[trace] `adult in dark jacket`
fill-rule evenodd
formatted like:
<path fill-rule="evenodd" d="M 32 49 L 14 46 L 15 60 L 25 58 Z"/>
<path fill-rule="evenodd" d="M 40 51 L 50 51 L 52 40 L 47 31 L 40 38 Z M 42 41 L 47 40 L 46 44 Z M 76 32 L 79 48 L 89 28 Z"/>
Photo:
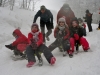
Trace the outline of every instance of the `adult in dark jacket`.
<path fill-rule="evenodd" d="M 89 44 L 88 41 L 86 40 L 86 38 L 83 37 L 84 33 L 83 33 L 83 30 L 82 27 L 79 26 L 79 22 L 78 22 L 77 18 L 74 18 L 71 23 L 72 27 L 70 27 L 70 36 L 71 38 L 70 38 L 70 45 L 71 45 L 70 53 L 73 53 L 74 52 L 74 46 L 75 46 L 75 43 L 78 43 L 79 44 L 82 45 L 84 51 L 88 51 L 89 48 Z M 71 51 L 72 50 L 72 51 Z"/>
<path fill-rule="evenodd" d="M 89 32 L 90 32 L 94 31 L 92 29 L 91 22 L 92 24 L 92 15 L 94 15 L 90 13 L 89 10 L 86 10 L 85 20 L 86 20 Z"/>
<path fill-rule="evenodd" d="M 49 39 L 49 35 L 52 33 L 53 25 L 53 16 L 50 10 L 46 9 L 46 8 L 43 4 L 40 9 L 36 14 L 34 17 L 34 19 L 33 23 L 35 23 L 38 17 L 40 17 L 40 25 L 41 31 L 43 35 L 43 40 L 45 44 L 45 36 L 48 41 L 51 39 Z M 46 25 L 48 31 L 45 35 L 45 25 Z"/>
<path fill-rule="evenodd" d="M 31 31 L 28 35 L 29 46 L 28 46 L 26 50 L 26 54 L 28 59 L 28 64 L 25 66 L 30 67 L 32 67 L 35 63 L 36 61 L 34 53 L 41 52 L 43 53 L 48 62 L 52 65 L 55 63 L 56 59 L 55 58 L 48 48 L 48 47 L 43 44 L 43 36 L 41 32 L 40 32 L 37 24 L 35 23 L 33 23 L 31 27 Z"/>
<path fill-rule="evenodd" d="M 19 29 L 16 29 L 14 30 L 12 35 L 14 36 L 16 40 L 14 42 L 9 45 L 5 45 L 6 47 L 14 51 L 14 55 L 16 56 L 21 55 L 19 56 L 23 56 L 23 51 L 25 51 L 25 49 L 28 43 L 28 41 L 27 37 L 23 34 L 21 32 Z"/>
<path fill-rule="evenodd" d="M 59 18 L 64 17 L 65 17 L 66 22 L 68 26 L 70 26 L 72 18 L 76 17 L 75 16 L 74 13 L 71 9 L 68 4 L 64 4 L 59 11 L 57 15 L 57 24 L 59 19 Z"/>

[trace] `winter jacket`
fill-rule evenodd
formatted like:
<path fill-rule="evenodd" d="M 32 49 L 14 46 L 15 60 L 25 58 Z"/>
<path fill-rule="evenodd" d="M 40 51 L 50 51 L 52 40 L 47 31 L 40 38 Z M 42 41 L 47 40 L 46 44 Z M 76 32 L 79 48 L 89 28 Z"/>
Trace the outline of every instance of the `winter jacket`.
<path fill-rule="evenodd" d="M 43 36 L 41 32 L 37 32 L 37 34 L 30 32 L 28 35 L 28 41 L 30 45 L 31 43 L 31 39 L 38 40 L 36 42 L 37 46 L 41 46 L 39 45 L 43 44 Z"/>
<path fill-rule="evenodd" d="M 66 28 L 63 30 L 61 35 L 59 34 L 59 30 L 60 31 L 58 27 L 56 27 L 54 31 L 54 37 L 57 38 L 63 37 L 64 41 L 65 40 L 69 38 L 69 33 L 70 35 L 68 28 Z"/>
<path fill-rule="evenodd" d="M 69 26 L 70 26 L 71 20 L 71 19 L 75 17 L 74 13 L 70 8 L 68 12 L 69 13 L 64 12 L 63 8 L 61 8 L 58 13 L 57 16 L 57 24 L 59 19 L 60 18 L 64 16 L 66 20 L 66 22 L 68 25 Z"/>
<path fill-rule="evenodd" d="M 53 23 L 53 16 L 51 12 L 49 11 L 51 10 L 46 9 L 44 13 L 41 12 L 41 10 L 38 11 L 35 16 L 34 19 L 33 23 L 35 23 L 38 17 L 40 17 L 40 21 L 41 20 L 45 22 L 49 22 L 50 20 L 50 23 Z"/>
<path fill-rule="evenodd" d="M 76 27 L 70 27 L 70 37 L 74 37 L 74 34 L 78 34 L 80 39 L 84 34 L 83 32 L 83 28 L 79 26 Z"/>
<path fill-rule="evenodd" d="M 88 22 L 92 21 L 92 15 L 94 15 L 90 13 L 86 13 L 86 22 Z"/>
<path fill-rule="evenodd" d="M 19 44 L 28 44 L 28 40 L 26 36 L 24 34 L 23 35 L 19 29 L 15 29 L 17 30 L 14 30 L 13 34 L 14 32 L 18 37 L 12 44 L 12 46 L 17 46 Z"/>

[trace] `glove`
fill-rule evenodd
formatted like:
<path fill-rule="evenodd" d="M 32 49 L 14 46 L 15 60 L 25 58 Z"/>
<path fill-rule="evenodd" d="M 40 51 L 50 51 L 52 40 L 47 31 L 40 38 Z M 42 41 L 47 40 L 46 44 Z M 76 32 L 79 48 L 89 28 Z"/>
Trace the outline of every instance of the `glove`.
<path fill-rule="evenodd" d="M 62 33 L 62 31 L 60 31 L 57 33 L 61 35 Z"/>
<path fill-rule="evenodd" d="M 74 34 L 74 36 L 75 40 L 79 40 L 79 35 L 78 34 Z"/>
<path fill-rule="evenodd" d="M 12 45 L 12 44 L 8 45 L 5 45 L 5 47 L 7 47 L 9 49 L 13 50 L 14 48 Z"/>
<path fill-rule="evenodd" d="M 36 40 L 31 39 L 31 45 L 34 50 L 36 50 L 38 46 L 35 41 Z"/>

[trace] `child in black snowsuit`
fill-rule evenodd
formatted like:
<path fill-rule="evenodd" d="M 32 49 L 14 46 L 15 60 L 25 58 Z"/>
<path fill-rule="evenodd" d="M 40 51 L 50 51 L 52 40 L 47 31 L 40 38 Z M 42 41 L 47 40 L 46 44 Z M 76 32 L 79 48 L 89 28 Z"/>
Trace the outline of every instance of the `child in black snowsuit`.
<path fill-rule="evenodd" d="M 43 36 L 41 32 L 40 32 L 37 24 L 35 23 L 33 23 L 31 29 L 31 31 L 28 35 L 29 46 L 28 46 L 26 50 L 26 54 L 28 59 L 28 64 L 25 66 L 30 67 L 32 67 L 35 63 L 36 61 L 34 53 L 38 54 L 36 53 L 41 52 L 42 52 L 47 60 L 51 65 L 55 64 L 56 59 L 55 58 L 48 48 L 48 47 L 43 44 Z"/>
<path fill-rule="evenodd" d="M 52 51 L 56 48 L 60 46 L 62 46 L 62 47 L 64 54 L 63 53 L 64 57 L 69 49 L 70 50 L 69 36 L 69 32 L 68 27 L 64 18 L 60 18 L 58 21 L 58 24 L 54 31 L 54 36 L 56 39 L 49 47 L 50 50 Z"/>

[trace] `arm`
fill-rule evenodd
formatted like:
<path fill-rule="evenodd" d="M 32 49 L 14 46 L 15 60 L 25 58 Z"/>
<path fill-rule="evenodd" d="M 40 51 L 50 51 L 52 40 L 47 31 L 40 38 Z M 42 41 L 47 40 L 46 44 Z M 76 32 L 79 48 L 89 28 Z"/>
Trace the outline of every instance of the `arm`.
<path fill-rule="evenodd" d="M 30 32 L 28 35 L 28 43 L 31 44 L 31 40 L 33 37 L 33 36 Z"/>
<path fill-rule="evenodd" d="M 51 23 L 53 23 L 53 16 L 50 10 L 49 9 L 49 14 L 51 19 Z"/>
<path fill-rule="evenodd" d="M 65 34 L 64 39 L 67 39 L 68 38 L 70 34 L 68 28 L 66 28 L 66 36 Z"/>
<path fill-rule="evenodd" d="M 81 37 L 83 36 L 83 30 L 80 26 L 78 34 L 80 38 Z"/>
<path fill-rule="evenodd" d="M 58 30 L 56 27 L 54 30 L 54 37 L 57 38 L 57 34 Z"/>
<path fill-rule="evenodd" d="M 38 38 L 40 39 L 37 41 L 37 45 L 40 46 L 43 42 L 43 37 L 42 33 L 39 33 Z"/>
<path fill-rule="evenodd" d="M 41 14 L 41 11 L 39 10 L 34 17 L 33 23 L 35 23 L 37 19 Z"/>

